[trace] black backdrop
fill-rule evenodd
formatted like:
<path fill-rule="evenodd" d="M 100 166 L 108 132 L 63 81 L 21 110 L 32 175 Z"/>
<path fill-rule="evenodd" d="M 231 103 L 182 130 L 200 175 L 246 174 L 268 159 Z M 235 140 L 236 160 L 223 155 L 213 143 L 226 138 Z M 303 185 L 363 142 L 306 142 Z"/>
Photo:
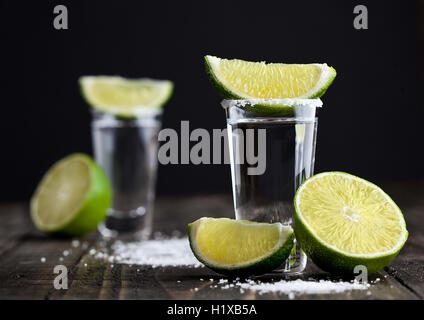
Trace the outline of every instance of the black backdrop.
<path fill-rule="evenodd" d="M 91 153 L 90 114 L 78 91 L 77 80 L 79 76 L 101 74 L 172 79 L 176 85 L 174 95 L 166 107 L 163 126 L 179 130 L 181 120 L 190 120 L 191 129 L 201 127 L 209 130 L 225 127 L 224 111 L 219 106 L 220 98 L 210 85 L 204 71 L 202 58 L 205 54 L 256 61 L 299 63 L 326 62 L 336 68 L 339 76 L 323 98 L 324 108 L 320 114 L 318 135 L 316 171 L 339 170 L 350 172 L 371 180 L 413 178 L 424 178 L 422 151 L 423 145 L 422 62 L 422 4 L 417 1 L 265 1 L 100 1 L 26 1 L 2 0 L 0 5 L 1 113 L 0 201 L 27 200 L 45 170 L 55 161 L 69 153 L 78 151 Z M 169 165 L 159 167 L 158 193 L 165 194 L 200 192 L 227 192 L 231 191 L 229 165 Z M 53 8 L 60 3 L 66 5 L 69 11 L 69 30 L 54 30 L 53 25 Z M 353 29 L 353 7 L 359 4 L 367 5 L 369 15 L 369 30 Z"/>

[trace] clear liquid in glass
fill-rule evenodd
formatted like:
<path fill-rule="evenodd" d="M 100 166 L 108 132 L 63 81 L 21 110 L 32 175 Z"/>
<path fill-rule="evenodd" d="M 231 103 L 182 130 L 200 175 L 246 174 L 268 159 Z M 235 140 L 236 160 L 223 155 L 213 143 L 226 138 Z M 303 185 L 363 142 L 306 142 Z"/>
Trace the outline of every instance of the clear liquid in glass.
<path fill-rule="evenodd" d="M 317 128 L 317 118 L 313 117 L 309 119 L 299 118 L 247 118 L 233 119 L 227 118 L 230 148 L 233 154 L 231 165 L 234 206 L 237 219 L 271 223 L 280 222 L 286 225 L 292 225 L 293 207 L 293 200 L 296 190 L 302 182 L 313 174 Z M 254 133 L 254 145 L 246 145 L 245 148 L 253 147 L 256 155 L 258 151 L 258 129 L 266 129 L 266 171 L 260 175 L 249 175 L 247 170 L 250 166 L 247 162 L 241 163 L 234 161 L 240 140 L 240 133 L 246 137 L 247 129 L 252 129 Z M 282 266 L 283 271 L 289 274 L 294 274 L 302 272 L 306 265 L 306 256 L 300 248 L 299 244 L 295 244 L 291 255 Z"/>
<path fill-rule="evenodd" d="M 152 231 L 152 218 L 154 206 L 157 165 L 158 134 L 161 127 L 161 122 L 159 116 L 145 116 L 135 119 L 119 119 L 110 115 L 95 113 L 92 125 L 92 133 L 94 148 L 94 152 L 96 160 L 106 173 L 110 181 L 113 192 L 113 202 L 105 222 L 98 230 L 105 236 L 113 236 L 125 234 L 135 235 L 139 238 L 148 238 Z"/>

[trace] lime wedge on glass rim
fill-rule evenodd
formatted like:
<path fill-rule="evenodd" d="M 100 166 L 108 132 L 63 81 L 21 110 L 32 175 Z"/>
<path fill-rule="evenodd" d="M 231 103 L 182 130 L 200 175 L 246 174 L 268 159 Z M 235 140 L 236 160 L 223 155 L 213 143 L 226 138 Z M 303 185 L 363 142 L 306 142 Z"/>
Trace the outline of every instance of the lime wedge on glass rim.
<path fill-rule="evenodd" d="M 90 156 L 84 154 L 76 153 L 68 156 L 58 161 L 49 169 L 40 182 L 31 200 L 30 204 L 31 218 L 38 230 L 48 233 L 75 236 L 82 236 L 95 230 L 100 222 L 105 219 L 107 210 L 111 204 L 111 189 L 107 178 L 104 172 L 93 160 Z"/>
<path fill-rule="evenodd" d="M 273 224 L 253 222 L 244 220 L 236 220 L 225 218 L 210 218 L 204 217 L 188 225 L 188 234 L 191 249 L 198 260 L 211 269 L 221 274 L 234 275 L 259 275 L 273 270 L 280 266 L 288 257 L 293 246 L 294 236 L 291 226 L 284 226 L 280 223 L 273 223 Z"/>
<path fill-rule="evenodd" d="M 340 274 L 353 274 L 355 266 L 362 265 L 367 268 L 368 273 L 373 273 L 382 269 L 396 257 L 407 239 L 408 235 L 404 218 L 400 209 L 388 195 L 377 186 L 361 178 L 342 172 L 324 172 L 307 179 L 297 190 L 294 200 L 294 218 L 296 239 L 309 258 L 324 271 Z"/>
<path fill-rule="evenodd" d="M 133 118 L 137 116 L 148 114 L 157 113 L 160 109 L 171 97 L 173 90 L 173 83 L 168 80 L 158 80 L 146 78 L 135 79 L 131 79 L 115 76 L 84 76 L 79 79 L 82 94 L 87 103 L 92 107 L 97 110 L 123 118 Z"/>
<path fill-rule="evenodd" d="M 288 64 L 278 63 L 252 62 L 236 59 L 228 60 L 208 55 L 204 57 L 205 63 L 206 71 L 213 86 L 221 95 L 225 99 L 263 99 L 265 102 L 259 102 L 254 105 L 246 104 L 245 109 L 258 115 L 276 115 L 281 116 L 293 114 L 292 105 L 284 103 L 284 100 L 280 103 L 276 100 L 271 103 L 266 101 L 272 99 L 314 99 L 321 97 L 332 83 L 336 75 L 335 69 L 325 64 L 313 63 L 315 64 Z"/>

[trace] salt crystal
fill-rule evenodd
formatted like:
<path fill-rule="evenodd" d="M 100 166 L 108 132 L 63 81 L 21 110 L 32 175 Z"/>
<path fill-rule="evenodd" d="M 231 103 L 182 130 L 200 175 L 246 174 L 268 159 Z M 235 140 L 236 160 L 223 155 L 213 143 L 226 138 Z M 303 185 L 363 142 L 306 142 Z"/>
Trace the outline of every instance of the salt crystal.
<path fill-rule="evenodd" d="M 41 259 L 40 259 L 42 263 L 45 263 L 46 262 L 46 258 L 45 257 L 41 257 Z"/>
<path fill-rule="evenodd" d="M 77 247 L 78 247 L 80 243 L 79 240 L 72 240 L 72 246 L 76 248 Z"/>
<path fill-rule="evenodd" d="M 63 253 L 63 254 L 65 257 L 69 255 L 69 251 L 68 250 L 64 250 Z"/>
<path fill-rule="evenodd" d="M 103 258 L 104 254 L 103 256 L 103 253 L 99 252 L 97 254 L 96 252 L 95 258 L 99 259 Z"/>

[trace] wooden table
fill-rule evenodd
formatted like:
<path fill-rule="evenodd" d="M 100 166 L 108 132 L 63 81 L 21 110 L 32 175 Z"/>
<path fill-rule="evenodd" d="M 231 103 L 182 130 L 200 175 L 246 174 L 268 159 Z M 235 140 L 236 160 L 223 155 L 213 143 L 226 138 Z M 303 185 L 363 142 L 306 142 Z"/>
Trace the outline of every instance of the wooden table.
<path fill-rule="evenodd" d="M 271 293 L 262 295 L 248 290 L 242 294 L 239 289 L 233 288 L 224 290 L 212 287 L 223 277 L 205 268 L 139 266 L 123 264 L 112 264 L 90 257 L 89 250 L 98 246 L 99 238 L 96 233 L 78 241 L 82 244 L 75 248 L 71 244 L 71 239 L 60 239 L 48 237 L 36 231 L 30 222 L 27 203 L 15 203 L 0 205 L 0 299 L 239 299 L 289 299 L 286 294 Z M 405 246 L 397 258 L 381 272 L 369 278 L 372 282 L 379 278 L 379 282 L 371 285 L 370 289 L 366 291 L 361 290 L 335 294 L 313 295 L 297 295 L 295 299 L 424 299 L 424 181 L 404 181 L 396 183 L 382 183 L 383 188 L 390 194 L 403 210 L 410 235 Z M 155 216 L 155 228 L 163 233 L 170 235 L 175 229 L 185 233 L 186 224 L 202 216 L 231 217 L 233 213 L 230 195 L 205 195 L 198 196 L 160 197 L 157 201 Z M 57 275 L 52 272 L 56 264 L 64 264 L 69 269 L 67 290 L 56 290 L 52 282 Z M 307 269 L 301 279 L 339 279 L 321 271 L 309 261 Z M 58 258 L 63 256 L 63 251 L 72 249 L 72 253 L 66 256 L 61 263 Z M 271 281 L 270 277 L 265 276 L 261 281 Z M 274 282 L 282 276 L 272 276 Z M 45 263 L 41 262 L 41 257 L 45 257 Z"/>

